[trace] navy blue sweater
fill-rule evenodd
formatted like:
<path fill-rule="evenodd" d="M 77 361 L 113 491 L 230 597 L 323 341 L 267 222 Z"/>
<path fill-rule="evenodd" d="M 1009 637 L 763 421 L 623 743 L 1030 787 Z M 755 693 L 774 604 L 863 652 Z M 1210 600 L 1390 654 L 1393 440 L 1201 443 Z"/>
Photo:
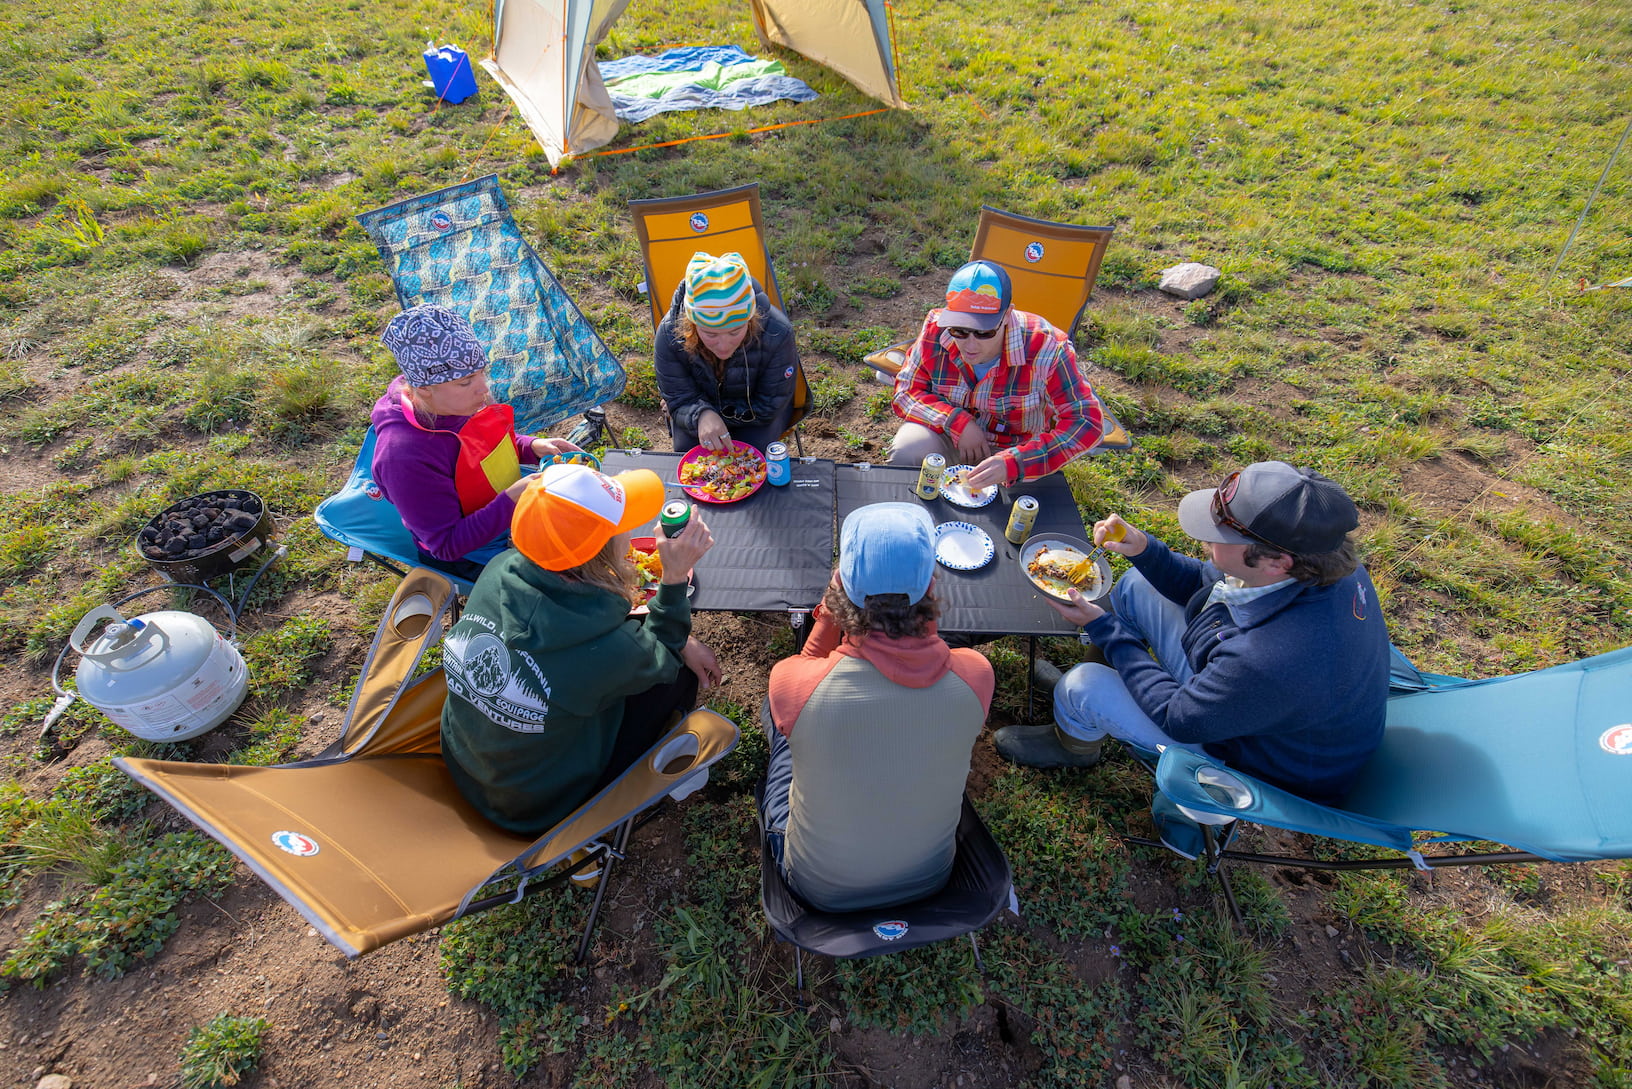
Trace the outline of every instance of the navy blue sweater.
<path fill-rule="evenodd" d="M 1109 613 L 1085 629 L 1155 724 L 1176 741 L 1202 745 L 1206 752 L 1231 767 L 1323 804 L 1339 802 L 1382 739 L 1388 690 L 1389 638 L 1374 586 L 1364 568 L 1324 588 L 1298 582 L 1235 607 L 1240 620 L 1222 602 L 1203 608 L 1220 572 L 1212 564 L 1175 553 L 1152 536 L 1146 549 L 1131 561 L 1162 595 L 1185 606 L 1186 626 L 1181 642 L 1195 676 L 1181 685 L 1150 654 L 1143 639 Z"/>

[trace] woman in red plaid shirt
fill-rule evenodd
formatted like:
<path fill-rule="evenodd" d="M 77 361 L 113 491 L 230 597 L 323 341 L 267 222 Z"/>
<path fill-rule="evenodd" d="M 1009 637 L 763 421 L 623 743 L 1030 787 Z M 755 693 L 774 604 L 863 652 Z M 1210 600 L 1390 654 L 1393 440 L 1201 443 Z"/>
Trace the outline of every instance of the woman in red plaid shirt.
<path fill-rule="evenodd" d="M 1103 431 L 1103 409 L 1081 371 L 1070 337 L 1037 315 L 1012 308 L 1010 279 L 1004 269 L 988 261 L 972 261 L 959 268 L 949 283 L 944 307 L 930 312 L 896 380 L 892 408 L 904 421 L 892 440 L 890 464 L 919 464 L 927 454 L 939 452 L 952 464 L 972 465 L 966 484 L 972 490 L 1033 480 L 1054 472 L 1098 443 Z"/>

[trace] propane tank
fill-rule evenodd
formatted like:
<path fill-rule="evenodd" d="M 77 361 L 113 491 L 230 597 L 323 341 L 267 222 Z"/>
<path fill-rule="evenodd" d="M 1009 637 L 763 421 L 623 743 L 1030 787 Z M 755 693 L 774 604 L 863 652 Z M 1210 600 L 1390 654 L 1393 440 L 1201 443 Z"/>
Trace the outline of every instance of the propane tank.
<path fill-rule="evenodd" d="M 70 636 L 70 648 L 82 655 L 76 674 L 79 696 L 133 735 L 150 741 L 173 742 L 195 738 L 222 723 L 241 704 L 247 692 L 248 668 L 236 647 L 201 616 L 179 611 L 160 611 L 128 620 L 110 606 L 97 606 L 83 617 Z M 111 621 L 92 642 L 85 642 L 99 622 Z"/>

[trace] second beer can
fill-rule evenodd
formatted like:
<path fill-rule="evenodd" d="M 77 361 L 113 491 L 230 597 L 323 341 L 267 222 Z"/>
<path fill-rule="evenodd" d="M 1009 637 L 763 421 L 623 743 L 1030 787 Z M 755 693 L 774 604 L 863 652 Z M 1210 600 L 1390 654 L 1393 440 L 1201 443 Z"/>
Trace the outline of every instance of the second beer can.
<path fill-rule="evenodd" d="M 934 500 L 940 496 L 946 467 L 946 458 L 938 453 L 931 453 L 923 459 L 919 478 L 914 490 L 918 497 L 926 501 Z"/>
<path fill-rule="evenodd" d="M 1015 498 L 1005 533 L 1006 540 L 1017 545 L 1023 544 L 1030 534 L 1037 518 L 1039 510 L 1039 503 L 1034 497 L 1023 495 Z"/>

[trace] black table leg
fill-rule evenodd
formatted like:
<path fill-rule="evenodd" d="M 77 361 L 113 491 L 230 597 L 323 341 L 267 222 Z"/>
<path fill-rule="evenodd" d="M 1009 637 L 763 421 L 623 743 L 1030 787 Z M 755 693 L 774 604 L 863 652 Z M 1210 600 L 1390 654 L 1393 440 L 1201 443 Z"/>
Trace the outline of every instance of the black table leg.
<path fill-rule="evenodd" d="M 1028 635 L 1027 640 L 1028 646 L 1027 669 L 1027 692 L 1026 715 L 1029 720 L 1035 714 L 1035 690 L 1036 686 L 1035 673 L 1036 651 L 1037 641 L 1035 635 Z"/>

